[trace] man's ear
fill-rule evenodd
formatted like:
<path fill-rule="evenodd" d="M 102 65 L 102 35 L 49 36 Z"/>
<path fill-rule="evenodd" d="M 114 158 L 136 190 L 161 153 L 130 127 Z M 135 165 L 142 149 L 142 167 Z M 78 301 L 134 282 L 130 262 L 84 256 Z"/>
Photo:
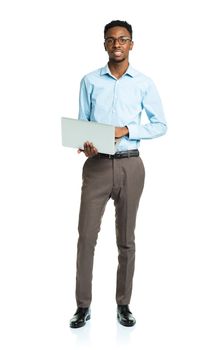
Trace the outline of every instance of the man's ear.
<path fill-rule="evenodd" d="M 129 50 L 132 50 L 133 48 L 134 42 L 132 41 L 130 42 L 130 46 Z"/>
<path fill-rule="evenodd" d="M 104 44 L 105 51 L 107 51 L 105 44 L 105 41 Z"/>

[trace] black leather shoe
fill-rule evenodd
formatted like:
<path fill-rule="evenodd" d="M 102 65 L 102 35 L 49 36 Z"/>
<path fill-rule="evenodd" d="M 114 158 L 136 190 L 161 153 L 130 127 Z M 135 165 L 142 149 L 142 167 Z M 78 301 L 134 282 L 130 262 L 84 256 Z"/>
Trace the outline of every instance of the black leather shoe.
<path fill-rule="evenodd" d="M 88 307 L 84 308 L 80 307 L 78 307 L 76 312 L 73 317 L 70 321 L 70 327 L 73 328 L 78 328 L 82 327 L 87 323 L 85 322 L 91 318 L 90 312 L 90 308 Z"/>
<path fill-rule="evenodd" d="M 120 324 L 124 326 L 130 327 L 135 325 L 136 321 L 131 312 L 128 305 L 118 305 L 117 308 L 117 317 Z"/>

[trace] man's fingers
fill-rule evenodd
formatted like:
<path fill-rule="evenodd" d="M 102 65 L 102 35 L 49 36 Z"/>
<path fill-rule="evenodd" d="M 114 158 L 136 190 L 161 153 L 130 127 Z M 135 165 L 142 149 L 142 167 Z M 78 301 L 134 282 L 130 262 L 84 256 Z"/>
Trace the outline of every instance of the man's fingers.
<path fill-rule="evenodd" d="M 86 150 L 87 156 L 90 156 L 91 150 L 90 144 L 88 141 L 86 144 Z"/>
<path fill-rule="evenodd" d="M 98 150 L 94 147 L 93 146 L 93 151 L 94 155 L 98 153 Z"/>
<path fill-rule="evenodd" d="M 91 157 L 97 154 L 98 152 L 96 148 L 94 146 L 92 142 L 86 141 L 84 144 L 84 152 L 87 157 Z"/>
<path fill-rule="evenodd" d="M 87 142 L 89 141 L 85 142 L 84 147 L 84 148 L 87 152 L 89 149 L 89 142 Z"/>

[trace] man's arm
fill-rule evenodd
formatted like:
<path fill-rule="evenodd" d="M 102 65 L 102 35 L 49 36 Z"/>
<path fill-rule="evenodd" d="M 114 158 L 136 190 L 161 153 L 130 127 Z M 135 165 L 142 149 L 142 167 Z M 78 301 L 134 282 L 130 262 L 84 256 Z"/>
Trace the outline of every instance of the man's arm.
<path fill-rule="evenodd" d="M 90 121 L 91 107 L 90 95 L 89 86 L 87 86 L 87 82 L 85 78 L 85 76 L 81 81 L 80 85 L 79 100 L 79 114 L 78 119 L 83 120 Z M 86 157 L 91 157 L 97 154 L 98 150 L 94 147 L 92 143 L 88 141 L 87 140 L 84 144 L 84 149 L 78 149 L 78 151 L 77 151 L 79 154 L 83 152 L 84 153 Z"/>
<path fill-rule="evenodd" d="M 115 138 L 120 138 L 129 134 L 129 131 L 127 126 L 123 127 L 115 127 Z"/>
<path fill-rule="evenodd" d="M 87 82 L 85 78 L 84 77 L 81 81 L 80 85 L 79 98 L 79 112 L 78 119 L 83 120 L 90 121 L 91 107 L 90 95 L 89 86 L 87 86 Z"/>
<path fill-rule="evenodd" d="M 142 101 L 143 107 L 150 122 L 144 125 L 139 125 L 135 122 L 131 122 L 130 124 L 127 124 L 129 132 L 129 140 L 152 139 L 163 135 L 166 133 L 167 129 L 166 121 L 164 115 L 162 104 L 157 90 L 153 82 L 150 79 L 148 87 Z"/>

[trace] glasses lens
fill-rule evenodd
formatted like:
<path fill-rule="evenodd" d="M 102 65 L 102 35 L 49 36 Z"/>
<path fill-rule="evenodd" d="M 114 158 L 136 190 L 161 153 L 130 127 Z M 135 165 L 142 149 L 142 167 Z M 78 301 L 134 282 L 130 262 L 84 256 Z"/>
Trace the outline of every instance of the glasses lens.
<path fill-rule="evenodd" d="M 108 45 L 112 45 L 114 43 L 114 39 L 112 38 L 109 38 L 105 39 L 106 44 Z"/>
<path fill-rule="evenodd" d="M 128 38 L 120 37 L 119 36 L 118 41 L 120 45 L 124 45 L 126 43 L 127 39 Z"/>

